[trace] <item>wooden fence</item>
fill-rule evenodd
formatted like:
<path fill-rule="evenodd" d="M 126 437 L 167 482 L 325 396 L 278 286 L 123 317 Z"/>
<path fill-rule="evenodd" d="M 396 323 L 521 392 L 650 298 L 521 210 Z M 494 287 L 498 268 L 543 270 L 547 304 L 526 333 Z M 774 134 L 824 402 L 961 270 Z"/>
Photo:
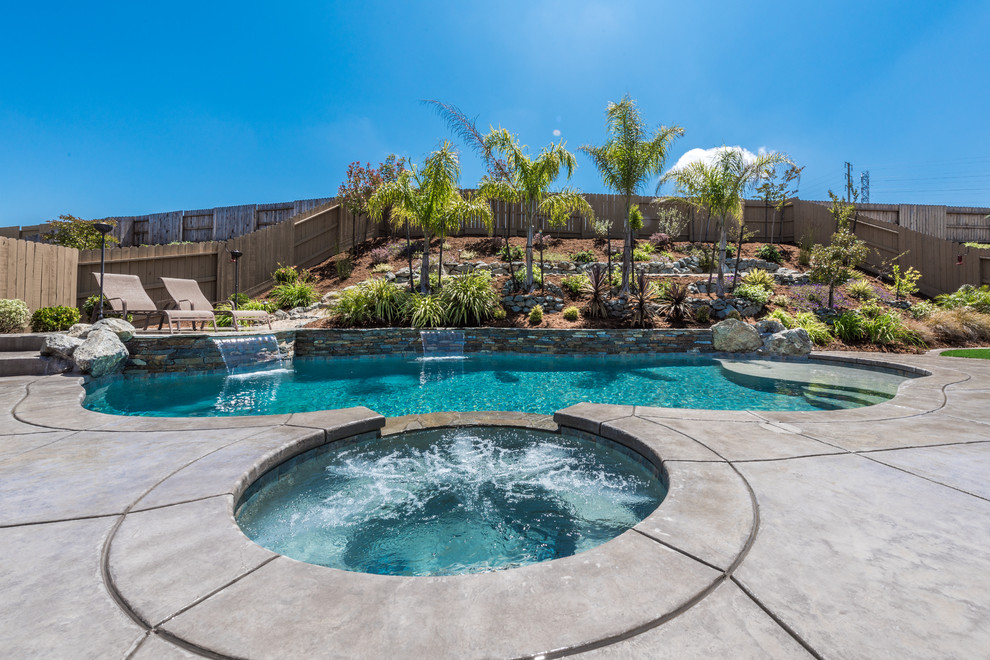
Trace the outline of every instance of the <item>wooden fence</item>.
<path fill-rule="evenodd" d="M 337 204 L 329 203 L 309 210 L 290 219 L 224 242 L 213 242 L 133 247 L 114 247 L 106 251 L 106 272 L 138 275 L 151 298 L 160 306 L 170 301 L 159 278 L 163 276 L 196 279 L 209 300 L 225 300 L 234 292 L 234 265 L 229 256 L 230 250 L 240 250 L 244 255 L 239 261 L 239 291 L 252 296 L 260 294 L 272 286 L 271 273 L 281 264 L 307 267 L 315 265 L 352 246 L 353 217 Z M 92 273 L 99 272 L 100 250 L 87 250 L 79 252 L 77 301 L 80 305 L 88 296 L 98 293 L 98 282 Z M 358 243 L 366 233 L 373 234 L 375 226 L 362 217 L 356 224 Z"/>
<path fill-rule="evenodd" d="M 859 204 L 855 207 L 859 213 L 880 221 L 899 226 L 933 237 L 958 242 L 990 242 L 990 221 L 987 217 L 990 212 L 990 208 L 962 207 L 953 207 L 934 205 L 921 205 Z M 829 202 L 815 202 L 827 206 Z"/>
<path fill-rule="evenodd" d="M 0 237 L 0 299 L 21 299 L 33 311 L 43 307 L 58 305 L 75 306 L 76 302 L 78 251 L 74 249 L 9 238 Z"/>

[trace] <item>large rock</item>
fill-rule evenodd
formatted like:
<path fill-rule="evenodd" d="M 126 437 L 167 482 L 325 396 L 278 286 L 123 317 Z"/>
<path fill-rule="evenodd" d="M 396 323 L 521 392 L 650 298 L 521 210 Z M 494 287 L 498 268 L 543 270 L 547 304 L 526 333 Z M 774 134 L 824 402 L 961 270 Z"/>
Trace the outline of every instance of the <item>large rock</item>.
<path fill-rule="evenodd" d="M 133 336 L 135 332 L 134 326 L 123 319 L 110 317 L 102 319 L 96 322 L 91 329 L 90 333 L 98 329 L 113 332 L 123 342 L 130 340 Z"/>
<path fill-rule="evenodd" d="M 807 331 L 802 328 L 795 328 L 773 334 L 765 339 L 763 347 L 763 352 L 776 355 L 795 356 L 806 356 L 812 351 L 812 343 Z"/>
<path fill-rule="evenodd" d="M 763 346 L 763 341 L 755 327 L 736 319 L 728 319 L 710 327 L 713 334 L 713 349 L 720 352 L 753 352 Z"/>
<path fill-rule="evenodd" d="M 85 341 L 75 350 L 72 357 L 78 369 L 85 373 L 89 373 L 94 377 L 98 377 L 115 372 L 120 369 L 129 355 L 127 348 L 114 332 L 107 329 L 100 328 L 91 330 Z"/>
<path fill-rule="evenodd" d="M 761 320 L 756 323 L 756 328 L 761 335 L 769 335 L 781 332 L 787 329 L 779 320 L 767 318 Z"/>
<path fill-rule="evenodd" d="M 82 339 L 61 333 L 53 333 L 46 336 L 44 345 L 41 350 L 41 355 L 61 358 L 66 360 L 70 360 L 75 350 L 84 343 Z"/>
<path fill-rule="evenodd" d="M 93 326 L 87 323 L 78 323 L 71 326 L 67 332 L 68 336 L 83 339 L 86 337 Z"/>

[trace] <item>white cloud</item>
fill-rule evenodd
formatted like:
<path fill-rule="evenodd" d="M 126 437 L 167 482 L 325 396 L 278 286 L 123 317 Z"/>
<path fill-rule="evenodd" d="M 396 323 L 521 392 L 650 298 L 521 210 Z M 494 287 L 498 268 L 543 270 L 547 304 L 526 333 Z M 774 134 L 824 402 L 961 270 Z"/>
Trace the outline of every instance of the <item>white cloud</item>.
<path fill-rule="evenodd" d="M 552 132 L 555 137 L 559 137 L 561 135 L 561 131 L 558 129 L 554 129 Z"/>
<path fill-rule="evenodd" d="M 672 169 L 676 170 L 698 161 L 709 163 L 713 162 L 716 156 L 720 153 L 726 150 L 742 150 L 744 161 L 748 163 L 754 161 L 758 155 L 738 145 L 733 147 L 724 146 L 707 149 L 695 148 L 688 151 L 680 157 Z M 760 147 L 757 153 L 760 154 L 766 153 L 766 147 Z"/>

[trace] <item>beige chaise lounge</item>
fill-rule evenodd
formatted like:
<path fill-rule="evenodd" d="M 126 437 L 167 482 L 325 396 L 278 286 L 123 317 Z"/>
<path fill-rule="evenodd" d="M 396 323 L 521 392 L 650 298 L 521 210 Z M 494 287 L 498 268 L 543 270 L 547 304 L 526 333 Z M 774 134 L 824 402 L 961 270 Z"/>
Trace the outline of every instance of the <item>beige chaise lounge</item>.
<path fill-rule="evenodd" d="M 181 310 L 206 311 L 217 314 L 229 314 L 232 318 L 233 330 L 238 331 L 238 321 L 249 320 L 267 323 L 271 331 L 271 316 L 268 312 L 261 310 L 213 310 L 214 307 L 202 292 L 197 280 L 160 277 L 161 280 L 170 296 Z"/>
<path fill-rule="evenodd" d="M 144 316 L 143 329 L 147 329 L 152 316 L 157 316 L 159 320 L 158 330 L 162 329 L 162 324 L 167 321 L 169 326 L 169 334 L 173 333 L 173 329 L 181 331 L 181 322 L 189 322 L 195 330 L 197 323 L 201 323 L 204 330 L 207 322 L 213 323 L 213 330 L 216 331 L 216 319 L 212 311 L 189 310 L 159 310 L 147 294 L 138 276 L 132 275 L 106 273 L 103 282 L 103 291 L 114 312 L 119 313 L 125 318 L 129 315 L 135 317 Z M 93 272 L 94 277 L 100 282 L 100 273 Z"/>

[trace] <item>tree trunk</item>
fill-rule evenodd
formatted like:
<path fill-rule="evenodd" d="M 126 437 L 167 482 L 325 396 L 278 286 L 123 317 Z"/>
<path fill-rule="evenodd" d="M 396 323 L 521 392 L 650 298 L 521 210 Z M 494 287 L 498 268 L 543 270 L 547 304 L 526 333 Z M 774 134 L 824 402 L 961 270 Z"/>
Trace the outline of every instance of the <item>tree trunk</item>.
<path fill-rule="evenodd" d="M 429 280 L 429 264 L 430 242 L 430 235 L 424 227 L 424 246 L 421 266 L 420 281 L 420 293 L 426 295 L 430 293 Z"/>
<path fill-rule="evenodd" d="M 443 255 L 443 245 L 445 238 L 445 232 L 441 232 L 440 235 L 439 260 L 438 263 L 438 290 L 442 288 Z"/>
<path fill-rule="evenodd" d="M 726 223 L 726 217 L 722 215 L 720 226 L 718 265 L 717 288 L 717 295 L 721 298 L 725 296 L 724 281 L 724 276 L 726 253 L 727 235 L 725 221 Z"/>
<path fill-rule="evenodd" d="M 534 279 L 533 264 L 533 227 L 535 211 L 535 202 L 531 201 L 527 213 L 527 235 L 525 255 L 526 267 L 525 291 L 528 293 L 532 291 Z"/>
<path fill-rule="evenodd" d="M 352 214 L 352 241 L 351 252 L 353 256 L 357 256 L 357 244 L 356 236 L 357 214 Z"/>
<path fill-rule="evenodd" d="M 740 222 L 739 238 L 737 246 L 734 271 L 733 276 L 733 287 L 737 286 L 737 281 L 739 269 L 739 263 L 741 259 L 741 249 L 743 241 L 745 229 L 745 223 L 743 219 Z"/>
<path fill-rule="evenodd" d="M 624 197 L 625 203 L 625 208 L 624 225 L 625 233 L 623 251 L 623 263 L 621 293 L 627 295 L 629 292 L 632 258 L 632 230 L 629 216 L 631 199 L 628 195 Z"/>
<path fill-rule="evenodd" d="M 545 291 L 544 274 L 545 267 L 544 256 L 544 248 L 546 239 L 544 231 L 545 227 L 545 222 L 541 222 L 541 242 L 539 248 L 540 259 L 541 277 L 540 288 L 542 293 Z"/>
<path fill-rule="evenodd" d="M 405 223 L 407 245 L 406 249 L 407 253 L 409 269 L 409 284 L 411 293 L 415 293 L 415 287 L 413 279 L 413 262 L 411 244 L 410 224 L 408 218 Z"/>
<path fill-rule="evenodd" d="M 507 219 L 505 233 L 505 251 L 504 256 L 508 266 L 510 282 L 510 286 L 512 290 L 516 289 L 515 279 L 511 256 L 510 243 L 510 230 L 512 222 L 512 215 L 510 210 Z"/>

